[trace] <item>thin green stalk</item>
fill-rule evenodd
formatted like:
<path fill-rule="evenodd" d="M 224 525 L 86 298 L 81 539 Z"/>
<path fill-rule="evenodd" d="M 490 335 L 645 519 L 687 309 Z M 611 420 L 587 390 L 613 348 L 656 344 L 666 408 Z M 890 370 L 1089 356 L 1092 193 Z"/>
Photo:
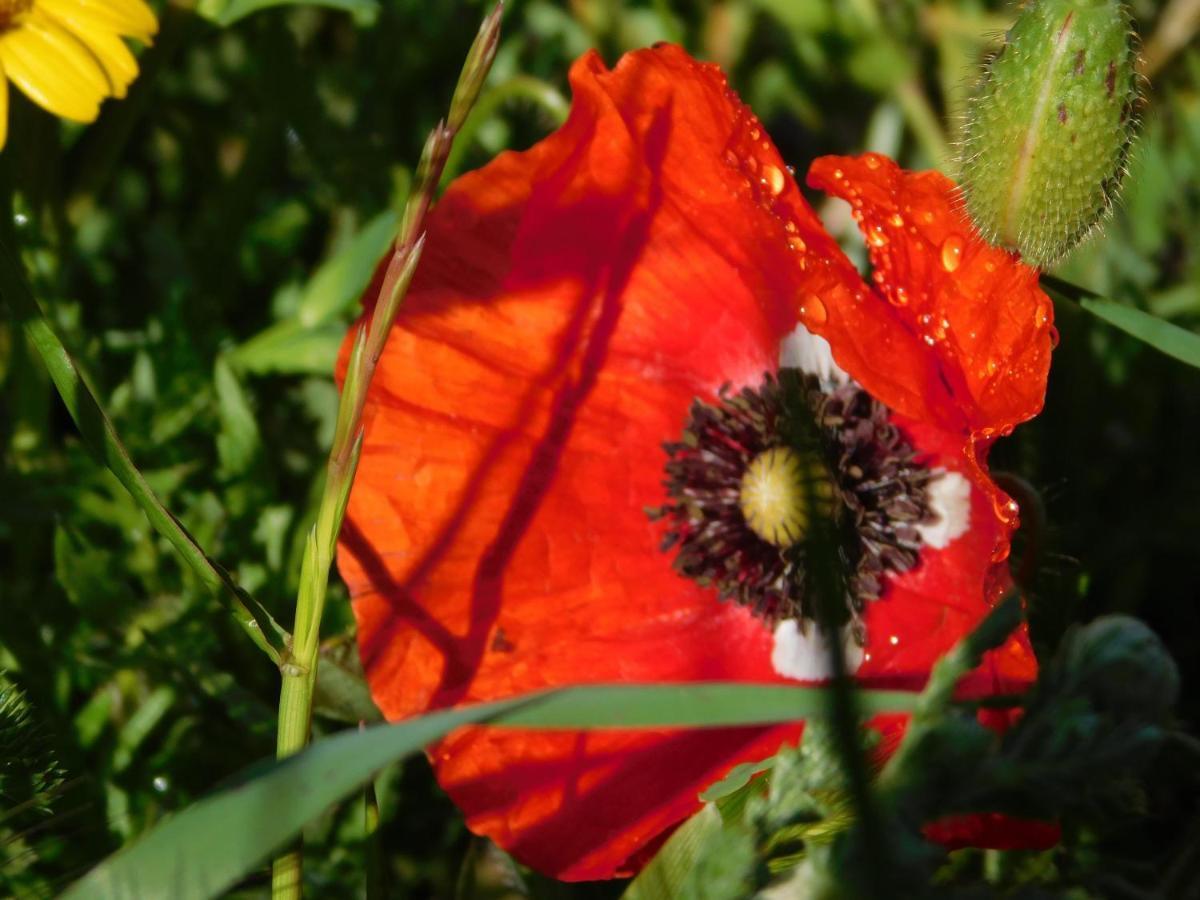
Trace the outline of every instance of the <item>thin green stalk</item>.
<path fill-rule="evenodd" d="M 380 814 L 378 799 L 374 781 L 370 779 L 363 787 L 364 813 L 364 828 L 367 842 L 366 853 L 366 900 L 385 900 L 387 893 L 384 864 L 379 830 Z"/>
<path fill-rule="evenodd" d="M 954 157 L 939 119 L 930 102 L 920 81 L 914 76 L 901 82 L 895 89 L 895 96 L 917 140 L 936 167 L 943 172 L 950 172 Z"/>
<path fill-rule="evenodd" d="M 87 447 L 95 458 L 112 472 L 144 511 L 151 524 L 171 545 L 202 582 L 225 601 L 237 622 L 256 644 L 278 665 L 286 653 L 288 635 L 261 605 L 252 599 L 219 564 L 209 558 L 182 525 L 162 503 L 133 463 L 112 422 L 47 319 L 26 283 L 21 265 L 16 255 L 7 245 L 0 243 L 0 295 L 14 320 L 25 333 L 40 355 Z"/>
<path fill-rule="evenodd" d="M 525 101 L 534 105 L 558 127 L 564 122 L 569 111 L 569 104 L 555 87 L 539 79 L 526 75 L 516 75 L 492 88 L 482 95 L 464 124 L 457 141 L 448 159 L 442 179 L 443 183 L 457 175 L 461 168 L 464 155 L 471 145 L 480 127 L 486 122 L 505 104 L 516 100 Z"/>
<path fill-rule="evenodd" d="M 315 524 L 309 534 L 302 563 L 291 656 L 281 667 L 282 680 L 278 716 L 277 756 L 283 758 L 302 750 L 309 738 L 320 629 L 332 561 L 362 446 L 362 416 L 370 383 L 400 305 L 419 262 L 424 242 L 424 223 L 455 138 L 479 94 L 497 49 L 502 4 L 498 4 L 481 26 L 458 81 L 447 120 L 435 127 L 427 140 L 378 297 L 367 323 L 359 326 L 346 371 L 326 473 L 326 480 Z M 277 900 L 292 900 L 301 896 L 302 858 L 298 846 L 275 860 L 273 871 L 273 897 Z"/>

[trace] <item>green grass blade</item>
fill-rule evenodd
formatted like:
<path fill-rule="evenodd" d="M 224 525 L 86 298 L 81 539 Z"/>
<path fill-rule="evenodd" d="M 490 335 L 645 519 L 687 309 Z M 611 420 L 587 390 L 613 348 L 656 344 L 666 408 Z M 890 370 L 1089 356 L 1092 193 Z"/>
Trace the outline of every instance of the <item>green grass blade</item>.
<path fill-rule="evenodd" d="M 26 283 L 20 262 L 8 246 L 0 244 L 0 297 L 40 355 L 87 447 L 97 460 L 112 472 L 142 508 L 153 527 L 172 545 L 182 559 L 207 586 L 226 600 L 237 621 L 259 647 L 278 663 L 286 645 L 286 633 L 264 609 L 236 584 L 225 570 L 209 558 L 182 525 L 162 503 L 132 461 L 113 424 L 48 321 Z"/>
<path fill-rule="evenodd" d="M 1104 299 L 1085 298 L 1080 301 L 1082 307 L 1103 320 L 1171 357 L 1194 367 L 1200 368 L 1200 335 L 1153 316 L 1136 308 Z"/>
<path fill-rule="evenodd" d="M 1137 308 L 1100 297 L 1080 287 L 1050 276 L 1043 276 L 1043 285 L 1052 293 L 1062 298 L 1078 302 L 1081 307 L 1111 325 L 1140 340 L 1164 354 L 1194 367 L 1200 368 L 1200 335 L 1158 318 Z"/>
<path fill-rule="evenodd" d="M 699 685 L 635 685 L 578 687 L 436 713 L 396 724 L 339 733 L 283 760 L 255 770 L 253 776 L 197 802 L 99 865 L 63 895 L 68 900 L 168 896 L 180 900 L 217 896 L 254 869 L 328 807 L 352 793 L 386 765 L 418 751 L 460 725 L 479 722 L 510 726 L 553 728 L 746 725 L 788 721 L 826 715 L 828 693 L 821 688 L 715 683 Z M 912 710 L 918 695 L 909 692 L 863 691 L 858 705 L 864 714 Z"/>

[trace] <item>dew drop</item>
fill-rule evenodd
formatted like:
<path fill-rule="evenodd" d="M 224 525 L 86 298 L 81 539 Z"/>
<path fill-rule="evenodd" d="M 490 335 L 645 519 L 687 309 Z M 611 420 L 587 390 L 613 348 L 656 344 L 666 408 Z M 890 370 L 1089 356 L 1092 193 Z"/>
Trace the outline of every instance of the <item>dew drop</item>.
<path fill-rule="evenodd" d="M 995 272 L 996 268 L 996 263 L 990 260 L 987 260 L 984 265 L 985 270 L 989 273 Z"/>
<path fill-rule="evenodd" d="M 800 254 L 806 252 L 807 247 L 803 239 L 798 236 L 788 237 L 787 244 L 789 249 Z"/>
<path fill-rule="evenodd" d="M 786 183 L 783 171 L 774 165 L 764 165 L 762 172 L 762 183 L 772 196 L 778 196 L 783 190 Z"/>
<path fill-rule="evenodd" d="M 906 289 L 898 285 L 894 290 L 891 300 L 892 299 L 894 305 L 902 307 L 907 305 L 909 299 Z"/>
<path fill-rule="evenodd" d="M 868 230 L 868 240 L 871 245 L 878 248 L 884 246 L 888 243 L 888 239 L 881 226 L 874 224 Z"/>
<path fill-rule="evenodd" d="M 788 219 L 784 225 L 785 231 L 791 234 L 796 233 L 797 227 L 794 221 Z"/>
<path fill-rule="evenodd" d="M 941 260 L 943 268 L 948 272 L 953 272 L 957 270 L 961 263 L 964 246 L 964 240 L 957 234 L 950 234 L 942 244 L 941 253 Z"/>
<path fill-rule="evenodd" d="M 828 315 L 825 305 L 821 299 L 815 294 L 806 294 L 799 308 L 799 314 L 808 324 L 821 325 L 827 321 Z"/>
<path fill-rule="evenodd" d="M 1008 526 L 1014 527 L 1019 523 L 1020 509 L 1018 504 L 1013 498 L 997 498 L 996 509 L 996 513 L 1003 523 Z"/>
<path fill-rule="evenodd" d="M 902 228 L 905 223 L 903 218 L 898 212 L 889 217 L 888 221 L 893 227 Z"/>
<path fill-rule="evenodd" d="M 835 169 L 833 172 L 833 178 L 836 180 L 842 180 L 844 177 L 844 172 L 840 169 Z"/>
<path fill-rule="evenodd" d="M 738 162 L 738 158 L 732 149 L 727 149 L 724 154 L 724 159 L 727 164 L 731 166 L 737 166 Z"/>
<path fill-rule="evenodd" d="M 873 153 L 866 154 L 865 161 L 867 167 L 873 170 L 877 170 L 881 164 L 879 157 Z"/>
<path fill-rule="evenodd" d="M 751 127 L 749 131 L 749 136 L 752 141 L 757 141 L 761 135 L 761 130 L 757 127 Z"/>
<path fill-rule="evenodd" d="M 1045 326 L 1050 322 L 1052 313 L 1052 304 L 1047 299 L 1039 302 L 1037 313 L 1037 324 L 1040 326 Z"/>
<path fill-rule="evenodd" d="M 745 168 L 752 173 L 756 173 L 759 167 L 757 159 L 752 156 L 746 158 L 745 163 Z"/>
<path fill-rule="evenodd" d="M 927 210 L 921 213 L 921 218 L 926 224 L 930 224 L 934 221 L 935 217 L 934 212 Z"/>

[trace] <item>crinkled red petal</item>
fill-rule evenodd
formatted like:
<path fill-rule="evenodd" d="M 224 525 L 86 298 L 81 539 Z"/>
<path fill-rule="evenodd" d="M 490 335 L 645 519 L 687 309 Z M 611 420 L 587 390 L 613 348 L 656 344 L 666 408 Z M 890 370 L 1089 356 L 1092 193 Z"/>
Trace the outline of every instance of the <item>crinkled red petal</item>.
<path fill-rule="evenodd" d="M 1038 271 L 978 237 L 966 217 L 954 183 L 937 172 L 908 172 L 876 153 L 857 157 L 824 157 L 812 163 L 808 183 L 849 202 L 867 241 L 876 288 L 855 303 L 827 303 L 827 319 L 809 326 L 829 340 L 840 364 L 878 399 L 909 418 L 976 435 L 1007 433 L 1013 426 L 1036 415 L 1042 407 L 1052 348 L 1056 340 L 1051 300 L 1039 289 Z"/>

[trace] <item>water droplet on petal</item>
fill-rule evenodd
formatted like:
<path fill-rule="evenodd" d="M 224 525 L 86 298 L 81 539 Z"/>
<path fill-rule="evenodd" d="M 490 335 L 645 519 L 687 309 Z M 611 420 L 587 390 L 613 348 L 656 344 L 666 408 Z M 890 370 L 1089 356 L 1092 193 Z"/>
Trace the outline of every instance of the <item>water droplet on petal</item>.
<path fill-rule="evenodd" d="M 872 224 L 868 230 L 868 240 L 871 245 L 878 248 L 885 246 L 888 242 L 888 238 L 879 224 Z"/>
<path fill-rule="evenodd" d="M 1052 303 L 1048 300 L 1039 301 L 1036 317 L 1037 325 L 1044 326 L 1050 322 L 1052 314 Z"/>
<path fill-rule="evenodd" d="M 904 227 L 904 219 L 898 212 L 889 217 L 889 222 L 893 227 L 900 228 Z"/>
<path fill-rule="evenodd" d="M 894 290 L 891 299 L 895 306 L 906 306 L 909 298 L 905 287 L 897 286 Z"/>
<path fill-rule="evenodd" d="M 997 498 L 996 511 L 997 515 L 1005 525 L 1015 527 L 1019 521 L 1020 511 L 1019 505 L 1013 498 Z"/>
<path fill-rule="evenodd" d="M 755 174 L 758 170 L 758 161 L 752 156 L 746 158 L 745 162 L 745 166 L 748 171 Z"/>
<path fill-rule="evenodd" d="M 761 137 L 761 132 L 759 128 L 755 127 L 751 127 L 749 131 L 749 136 L 751 140 L 757 140 Z"/>
<path fill-rule="evenodd" d="M 799 308 L 799 313 L 806 323 L 817 325 L 822 325 L 827 321 L 828 315 L 825 305 L 821 299 L 815 294 L 806 294 Z"/>
<path fill-rule="evenodd" d="M 942 244 L 941 255 L 942 266 L 948 272 L 954 272 L 960 266 L 964 247 L 964 240 L 958 234 L 950 234 Z"/>
<path fill-rule="evenodd" d="M 764 165 L 762 172 L 762 182 L 764 186 L 772 196 L 778 196 L 783 190 L 786 183 L 784 173 L 778 167 L 771 165 Z"/>
<path fill-rule="evenodd" d="M 788 238 L 787 244 L 790 250 L 800 253 L 803 253 L 808 249 L 803 239 L 797 236 Z"/>
<path fill-rule="evenodd" d="M 865 163 L 869 169 L 876 170 L 880 167 L 881 163 L 878 155 L 869 152 L 865 157 Z"/>
<path fill-rule="evenodd" d="M 835 169 L 833 172 L 833 178 L 836 180 L 840 180 L 844 178 L 844 172 L 840 169 Z"/>
<path fill-rule="evenodd" d="M 927 210 L 921 213 L 921 217 L 922 221 L 928 224 L 932 223 L 935 218 L 934 212 Z"/>

